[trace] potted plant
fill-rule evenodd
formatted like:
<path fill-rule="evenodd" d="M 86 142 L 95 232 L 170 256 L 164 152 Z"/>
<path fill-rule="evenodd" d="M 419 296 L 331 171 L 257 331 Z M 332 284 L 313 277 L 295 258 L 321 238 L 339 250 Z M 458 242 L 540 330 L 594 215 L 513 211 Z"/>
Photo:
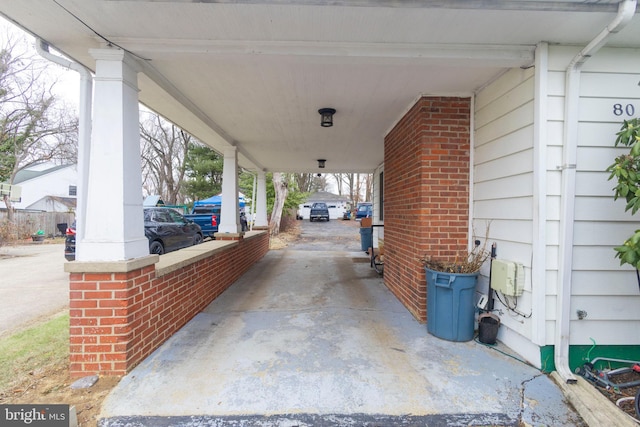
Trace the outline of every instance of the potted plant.
<path fill-rule="evenodd" d="M 476 240 L 473 250 L 461 252 L 450 260 L 439 260 L 427 255 L 419 259 L 425 269 L 427 288 L 427 328 L 429 333 L 440 338 L 452 341 L 468 341 L 472 339 L 474 334 L 475 310 L 475 289 L 480 269 L 490 255 L 490 251 L 486 249 L 486 238 L 484 247 L 480 247 L 480 241 Z"/>

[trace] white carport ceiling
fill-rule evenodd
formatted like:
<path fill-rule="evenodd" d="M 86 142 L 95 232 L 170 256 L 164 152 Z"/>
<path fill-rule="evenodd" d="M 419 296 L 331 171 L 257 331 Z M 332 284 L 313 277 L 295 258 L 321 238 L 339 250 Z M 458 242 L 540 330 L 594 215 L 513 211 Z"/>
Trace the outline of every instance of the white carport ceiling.
<path fill-rule="evenodd" d="M 378 0 L 289 1 L 281 0 L 202 0 L 0 0 L 0 13 L 75 60 L 94 70 L 95 62 L 87 51 L 110 44 L 127 50 L 139 58 L 143 68 L 139 77 L 141 101 L 221 152 L 229 143 L 238 146 L 242 167 L 285 172 L 319 172 L 316 159 L 327 159 L 325 172 L 370 172 L 383 161 L 383 137 L 420 95 L 469 95 L 510 67 L 532 67 L 534 46 L 541 41 L 585 46 L 616 16 L 617 1 L 586 1 Z M 640 18 L 635 18 L 628 27 L 611 39 L 609 46 L 640 47 Z M 321 129 L 318 108 L 335 107 L 334 127 Z"/>

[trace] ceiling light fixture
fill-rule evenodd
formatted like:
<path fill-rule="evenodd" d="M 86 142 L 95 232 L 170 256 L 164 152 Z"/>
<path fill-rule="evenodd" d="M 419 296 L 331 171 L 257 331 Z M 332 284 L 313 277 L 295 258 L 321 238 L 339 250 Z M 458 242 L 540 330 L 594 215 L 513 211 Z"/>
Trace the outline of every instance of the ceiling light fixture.
<path fill-rule="evenodd" d="M 325 164 L 326 160 L 324 159 L 320 159 L 316 160 L 318 161 L 318 167 L 321 168 L 325 168 Z"/>
<path fill-rule="evenodd" d="M 329 127 L 333 126 L 333 115 L 335 114 L 336 110 L 332 108 L 322 108 L 318 110 L 318 111 L 321 116 L 321 126 L 324 127 Z"/>

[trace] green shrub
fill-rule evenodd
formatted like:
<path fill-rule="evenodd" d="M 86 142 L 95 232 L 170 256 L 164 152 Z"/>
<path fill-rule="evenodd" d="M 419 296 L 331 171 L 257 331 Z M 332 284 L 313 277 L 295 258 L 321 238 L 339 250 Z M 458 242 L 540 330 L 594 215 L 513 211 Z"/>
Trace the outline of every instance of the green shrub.
<path fill-rule="evenodd" d="M 624 146 L 629 147 L 629 152 L 617 157 L 612 165 L 605 169 L 610 173 L 609 180 L 616 179 L 617 184 L 614 188 L 614 199 L 623 198 L 627 201 L 625 211 L 630 211 L 634 215 L 640 208 L 640 118 L 635 118 L 629 121 L 625 120 L 616 138 L 615 146 Z M 616 257 L 620 259 L 620 265 L 629 264 L 635 268 L 640 270 L 640 230 L 636 230 L 634 234 L 630 237 L 620 246 L 615 247 Z"/>

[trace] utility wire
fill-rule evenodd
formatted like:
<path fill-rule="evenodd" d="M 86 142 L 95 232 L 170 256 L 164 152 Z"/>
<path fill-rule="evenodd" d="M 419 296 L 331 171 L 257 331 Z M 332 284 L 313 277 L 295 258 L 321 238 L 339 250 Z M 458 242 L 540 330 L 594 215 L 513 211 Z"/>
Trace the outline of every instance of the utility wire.
<path fill-rule="evenodd" d="M 114 46 L 117 47 L 141 60 L 146 61 L 150 61 L 150 59 L 142 57 L 136 53 L 132 52 L 118 44 L 113 42 L 98 32 L 90 26 L 87 23 L 56 0 L 53 0 L 53 2 L 70 15 L 74 18 L 98 37 L 104 41 L 110 46 Z"/>

